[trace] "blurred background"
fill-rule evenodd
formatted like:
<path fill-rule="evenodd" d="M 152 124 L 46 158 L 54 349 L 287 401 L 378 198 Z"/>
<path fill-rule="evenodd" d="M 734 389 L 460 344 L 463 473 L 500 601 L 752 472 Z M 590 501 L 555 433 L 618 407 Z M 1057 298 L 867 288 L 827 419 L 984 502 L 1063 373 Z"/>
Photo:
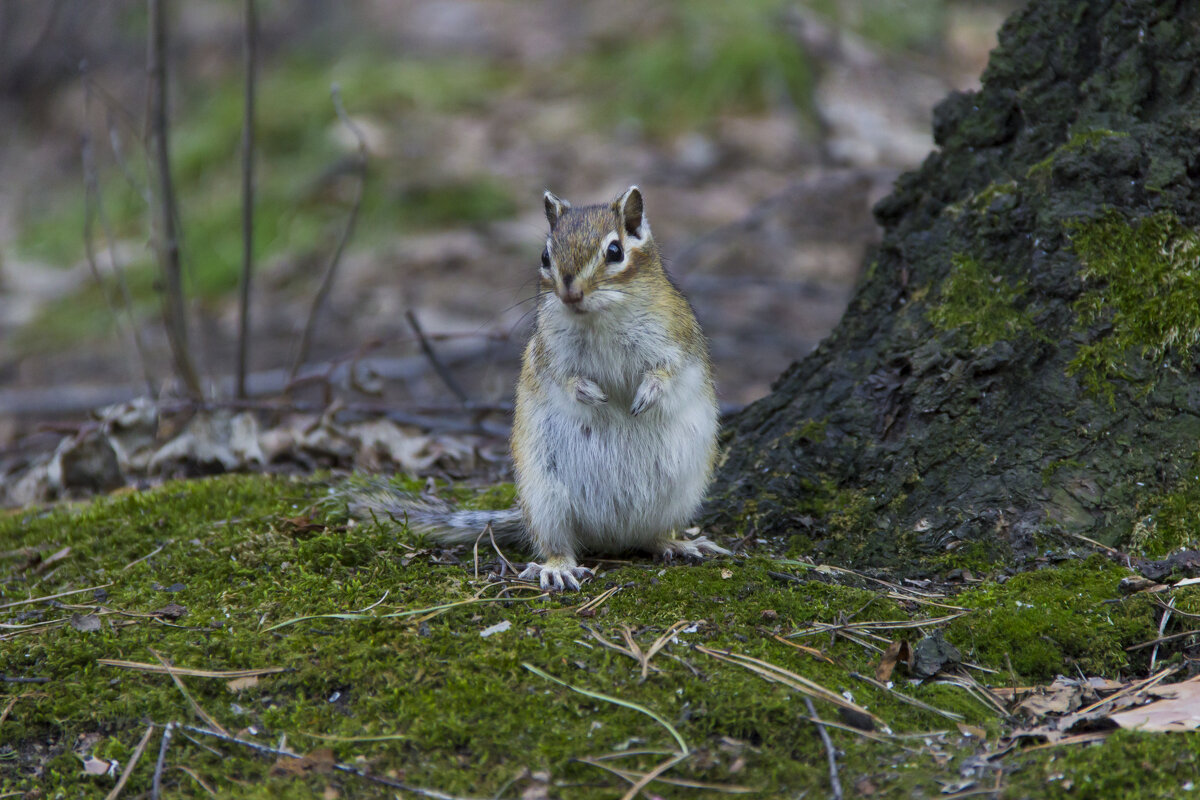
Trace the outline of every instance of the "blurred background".
<path fill-rule="evenodd" d="M 950 90 L 974 88 L 1012 0 L 660 0 L 437 0 L 259 0 L 254 270 L 249 358 L 252 395 L 279 397 L 319 285 L 352 213 L 355 225 L 314 328 L 306 369 L 331 378 L 289 392 L 321 402 L 369 397 L 390 407 L 420 409 L 458 402 L 422 351 L 405 312 L 413 312 L 445 366 L 473 405 L 508 404 L 530 318 L 537 263 L 545 233 L 541 194 L 546 187 L 577 204 L 609 201 L 634 182 L 642 187 L 658 242 L 710 338 L 721 401 L 731 409 L 766 394 L 775 375 L 812 349 L 836 324 L 878 232 L 869 210 L 900 172 L 915 167 L 931 150 L 930 108 Z M 160 278 L 151 237 L 156 188 L 147 131 L 147 2 L 135 0 L 0 0 L 0 446 L 12 446 L 47 421 L 76 419 L 100 406 L 176 386 L 161 321 Z M 192 351 L 209 398 L 229 397 L 238 335 L 237 290 L 242 261 L 240 148 L 244 71 L 242 2 L 167 2 L 170 140 Z M 330 101 L 333 83 L 368 153 L 359 209 L 358 138 Z"/>

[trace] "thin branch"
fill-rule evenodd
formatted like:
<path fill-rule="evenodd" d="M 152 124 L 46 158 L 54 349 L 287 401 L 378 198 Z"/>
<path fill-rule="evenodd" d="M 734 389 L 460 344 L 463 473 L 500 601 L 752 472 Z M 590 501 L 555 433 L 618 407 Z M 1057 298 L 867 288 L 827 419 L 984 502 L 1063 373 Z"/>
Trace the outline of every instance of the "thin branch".
<path fill-rule="evenodd" d="M 333 764 L 333 769 L 358 777 L 371 782 L 391 787 L 433 800 L 466 800 L 435 790 L 425 789 L 387 778 L 367 773 L 361 770 L 343 763 L 338 762 Z M 180 728 L 231 743 L 242 745 L 261 753 L 296 759 L 304 758 L 299 754 L 210 730 L 179 723 Z"/>
<path fill-rule="evenodd" d="M 813 703 L 809 697 L 805 696 L 804 700 L 810 716 L 816 726 L 826 752 L 829 767 L 832 795 L 835 800 L 842 800 L 843 795 L 839 777 L 836 755 L 836 750 L 833 745 L 824 723 L 818 716 Z"/>
<path fill-rule="evenodd" d="M 410 309 L 404 314 L 418 341 L 420 348 L 431 364 L 437 375 L 458 399 L 462 404 L 466 405 L 470 403 L 470 399 L 449 370 L 439 359 L 425 335 L 414 312 Z"/>
<path fill-rule="evenodd" d="M 93 229 L 94 222 L 98 219 L 105 236 L 109 257 L 109 264 L 121 297 L 122 307 L 127 317 L 128 335 L 138 356 L 148 394 L 154 396 L 156 381 L 151 371 L 148 355 L 140 333 L 131 295 L 124 276 L 124 271 L 118 261 L 116 243 L 112 228 L 104 209 L 95 160 L 93 140 L 89 126 L 92 95 L 92 83 L 86 73 L 86 63 L 80 68 L 84 71 L 84 130 L 81 148 L 81 157 L 85 191 L 85 213 L 83 237 L 86 259 L 118 330 L 122 328 L 120 311 L 105 289 L 103 277 L 96 256 Z"/>
<path fill-rule="evenodd" d="M 255 98 L 258 27 L 255 0 L 244 0 L 244 46 L 245 62 L 244 115 L 242 137 L 242 220 L 243 257 L 239 304 L 239 323 L 237 355 L 236 397 L 243 400 L 246 396 L 246 383 L 249 331 L 249 308 L 253 267 L 254 154 L 255 112 Z"/>
<path fill-rule="evenodd" d="M 357 139 L 358 151 L 354 164 L 359 180 L 351 209 L 345 227 L 328 264 L 308 314 L 290 374 L 291 379 L 295 378 L 308 357 L 317 319 L 331 290 L 334 277 L 346 246 L 353 232 L 365 192 L 367 156 L 366 137 L 345 111 L 341 98 L 340 87 L 336 83 L 331 86 L 331 98 L 338 117 Z"/>
<path fill-rule="evenodd" d="M 220 732 L 226 733 L 225 729 L 198 704 L 189 692 L 179 676 L 180 673 L 157 652 L 153 649 L 149 650 L 161 663 L 164 670 L 172 679 L 196 714 L 211 728 Z"/>
<path fill-rule="evenodd" d="M 158 211 L 159 233 L 157 242 L 164 289 L 163 308 L 164 322 L 177 372 L 189 394 L 198 397 L 202 395 L 200 382 L 192 358 L 188 341 L 186 309 L 183 293 L 179 237 L 177 227 L 177 204 L 171 176 L 167 116 L 167 29 L 164 0 L 149 0 L 149 14 L 148 71 L 151 85 L 149 96 L 149 123 L 154 144 L 160 198 Z"/>
<path fill-rule="evenodd" d="M 169 721 L 164 729 L 152 782 L 151 800 L 158 800 L 161 795 L 161 779 L 167 750 L 173 734 L 175 723 Z"/>
<path fill-rule="evenodd" d="M 154 725 L 149 725 L 146 730 L 127 763 L 120 777 L 115 785 L 105 798 L 105 800 L 116 800 L 128 780 L 134 769 L 144 752 L 154 731 Z"/>

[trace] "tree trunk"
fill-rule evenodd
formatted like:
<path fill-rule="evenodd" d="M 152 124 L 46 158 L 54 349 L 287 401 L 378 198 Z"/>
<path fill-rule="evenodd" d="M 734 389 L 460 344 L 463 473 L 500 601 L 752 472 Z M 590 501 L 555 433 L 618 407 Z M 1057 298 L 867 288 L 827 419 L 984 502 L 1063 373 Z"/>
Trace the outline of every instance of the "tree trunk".
<path fill-rule="evenodd" d="M 1157 555 L 1200 535 L 1200 235 L 1200 201 L 1194 183 L 1200 172 L 1200 4 L 1186 0 L 1036 0 L 1004 25 L 978 92 L 949 95 L 934 111 L 935 151 L 874 210 L 886 233 L 842 321 L 826 342 L 779 377 L 772 394 L 749 407 L 728 427 L 724 457 L 706 511 L 706 523 L 729 532 L 790 539 L 790 552 L 906 574 L 935 573 L 954 565 L 1018 564 L 1089 538 Z"/>

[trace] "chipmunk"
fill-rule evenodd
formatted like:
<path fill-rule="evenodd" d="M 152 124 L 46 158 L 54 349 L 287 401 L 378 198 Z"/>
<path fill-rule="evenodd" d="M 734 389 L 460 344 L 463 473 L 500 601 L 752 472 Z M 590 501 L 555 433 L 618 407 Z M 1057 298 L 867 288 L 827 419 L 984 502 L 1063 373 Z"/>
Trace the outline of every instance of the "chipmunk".
<path fill-rule="evenodd" d="M 717 448 L 718 411 L 705 339 L 690 306 L 665 271 L 645 213 L 642 192 L 633 185 L 611 204 L 576 207 L 547 191 L 543 198 L 550 231 L 541 258 L 536 328 L 525 349 L 517 390 L 511 448 L 515 469 L 518 506 L 499 512 L 453 511 L 436 501 L 364 501 L 369 508 L 406 515 L 410 526 L 446 543 L 472 543 L 489 523 L 498 542 L 532 544 L 542 562 L 530 562 L 519 577 L 539 580 L 543 590 L 579 590 L 580 581 L 593 574 L 577 561 L 583 552 L 616 554 L 632 550 L 646 550 L 667 560 L 729 553 L 703 536 L 690 540 L 676 537 L 698 508 L 710 480 Z"/>

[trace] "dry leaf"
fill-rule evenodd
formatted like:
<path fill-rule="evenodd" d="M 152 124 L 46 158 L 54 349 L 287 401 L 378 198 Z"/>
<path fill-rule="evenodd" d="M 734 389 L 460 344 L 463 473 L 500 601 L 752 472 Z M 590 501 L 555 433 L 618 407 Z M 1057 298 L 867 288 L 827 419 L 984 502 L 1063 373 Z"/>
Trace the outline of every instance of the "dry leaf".
<path fill-rule="evenodd" d="M 1049 686 L 1041 689 L 1021 702 L 1016 710 L 1034 717 L 1040 717 L 1048 715 L 1063 715 L 1078 709 L 1083 703 L 1085 688 L 1080 682 L 1060 677 Z"/>
<path fill-rule="evenodd" d="M 174 620 L 179 619 L 187 613 L 186 607 L 175 603 L 171 603 L 151 613 L 152 615 Z"/>
<path fill-rule="evenodd" d="M 228 690 L 235 693 L 240 692 L 248 688 L 252 688 L 258 684 L 259 680 L 258 676 L 247 676 L 243 677 L 237 678 L 228 681 L 226 685 Z"/>
<path fill-rule="evenodd" d="M 101 622 L 98 616 L 91 614 L 82 615 L 77 613 L 73 613 L 70 618 L 70 623 L 71 627 L 78 631 L 86 633 L 94 632 L 100 630 L 101 626 Z"/>
<path fill-rule="evenodd" d="M 1184 682 L 1154 687 L 1149 693 L 1162 699 L 1137 708 L 1112 714 L 1108 718 L 1122 728 L 1150 732 L 1192 731 L 1200 728 L 1200 681 L 1194 679 Z"/>
<path fill-rule="evenodd" d="M 82 766 L 86 774 L 94 776 L 102 776 L 115 771 L 118 765 L 115 761 L 112 762 L 89 755 L 83 762 Z"/>
<path fill-rule="evenodd" d="M 322 774 L 331 772 L 336 762 L 331 748 L 326 747 L 316 749 L 299 758 L 293 758 L 282 755 L 272 766 L 270 771 L 273 776 L 300 776 L 317 773 Z"/>
<path fill-rule="evenodd" d="M 720 572 L 721 579 L 729 579 L 733 577 L 733 572 L 726 568 L 722 568 Z"/>
<path fill-rule="evenodd" d="M 875 671 L 876 680 L 882 683 L 889 681 L 898 663 L 903 661 L 907 666 L 912 660 L 912 653 L 911 648 L 905 640 L 897 640 L 892 642 L 884 653 Z"/>
<path fill-rule="evenodd" d="M 983 728 L 959 722 L 957 726 L 962 735 L 972 737 L 981 740 L 986 739 L 986 732 Z"/>

